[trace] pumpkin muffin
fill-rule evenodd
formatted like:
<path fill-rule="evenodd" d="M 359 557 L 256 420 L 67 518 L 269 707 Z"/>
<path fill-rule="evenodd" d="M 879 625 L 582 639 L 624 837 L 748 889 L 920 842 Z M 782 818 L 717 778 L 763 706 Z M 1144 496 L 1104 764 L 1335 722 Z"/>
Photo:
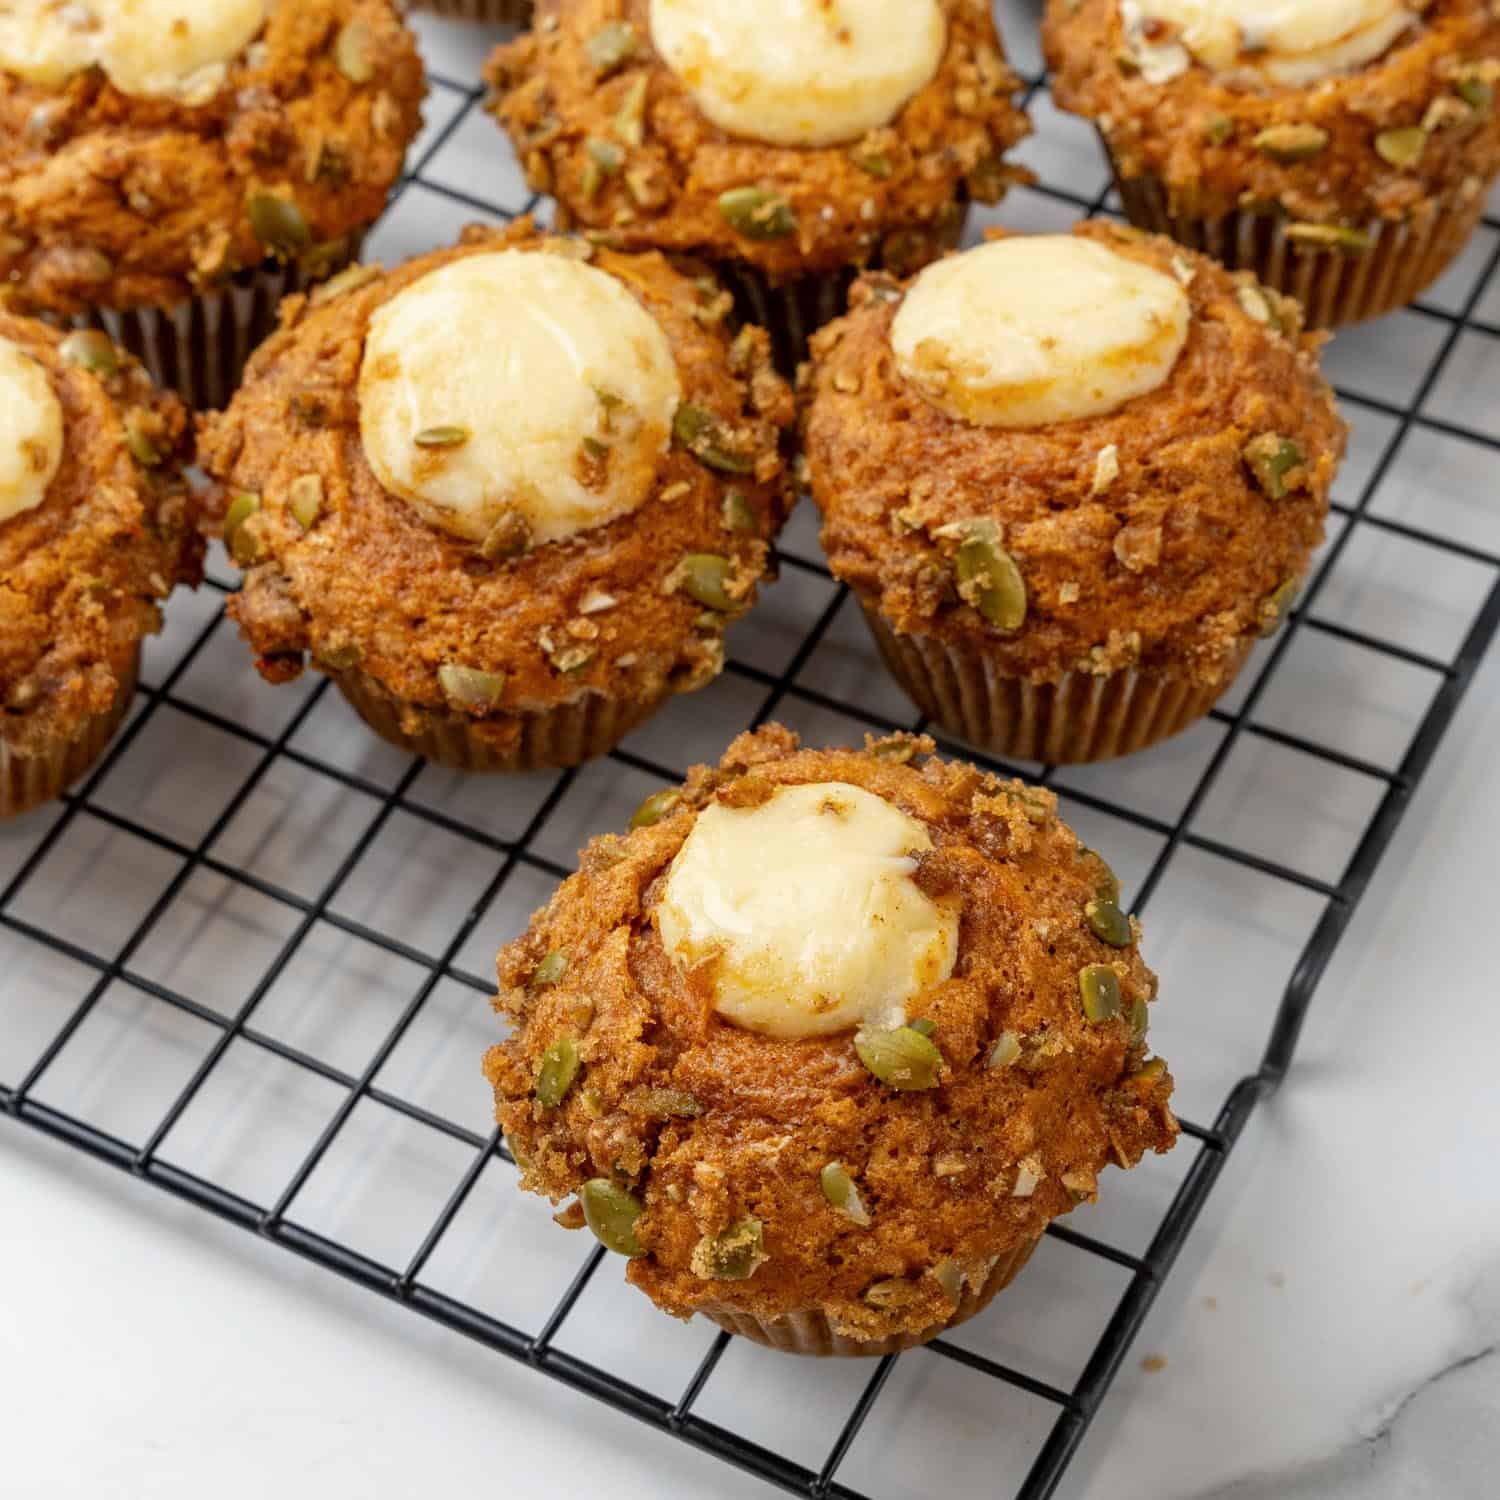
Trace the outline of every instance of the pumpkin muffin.
<path fill-rule="evenodd" d="M 394 0 L 112 0 L 87 4 L 38 4 L 0 8 L 0 276 L 13 309 L 75 326 L 100 326 L 192 405 L 222 405 L 232 392 L 249 351 L 274 328 L 279 298 L 339 269 L 356 256 L 364 233 L 381 213 L 421 119 L 422 63 Z"/>
<path fill-rule="evenodd" d="M 1054 763 L 1100 760 L 1141 748 L 1181 730 L 1208 711 L 1234 679 L 1257 638 L 1281 623 L 1323 532 L 1330 488 L 1347 433 L 1316 361 L 1322 337 L 1303 333 L 1296 303 L 1197 254 L 1124 226 L 1086 222 L 1067 235 L 1006 235 L 931 267 L 906 284 L 875 275 L 855 286 L 851 312 L 813 339 L 814 361 L 805 370 L 807 468 L 833 573 L 857 594 L 886 663 L 922 711 L 945 731 L 1005 757 Z"/>
<path fill-rule="evenodd" d="M 230 409 L 203 422 L 199 461 L 221 484 L 224 541 L 247 575 L 230 606 L 269 681 L 296 678 L 310 655 L 372 727 L 398 745 L 443 764 L 480 771 L 573 765 L 606 751 L 673 694 L 705 686 L 724 666 L 724 627 L 751 606 L 791 499 L 782 442 L 793 421 L 791 392 L 771 368 L 767 335 L 749 326 L 731 338 L 719 319 L 724 294 L 675 270 L 659 254 L 629 255 L 538 232 L 527 219 L 503 231 L 471 229 L 458 247 L 420 257 L 388 273 L 364 266 L 283 307 L 283 328 L 259 350 Z"/>
<path fill-rule="evenodd" d="M 510 134 L 533 189 L 555 196 L 559 226 L 577 227 L 623 248 L 681 252 L 707 260 L 734 290 L 742 315 L 771 329 L 784 369 L 804 353 L 807 334 L 839 311 L 856 268 L 882 266 L 907 275 L 958 242 L 969 200 L 996 203 L 1010 183 L 1030 176 L 1002 159 L 1030 128 L 1012 100 L 1020 82 L 1006 65 L 987 0 L 783 0 L 747 6 L 740 0 L 540 0 L 534 32 L 498 50 L 487 67 L 497 117 Z"/>
<path fill-rule="evenodd" d="M 1493 106 L 1500 75 L 1500 10 L 1489 0 L 1299 0 L 1272 9 L 1248 0 L 1050 0 L 1044 32 L 1057 103 L 1096 122 L 1109 154 L 1130 221 L 1199 249 L 1302 301 L 1307 327 L 1327 327 L 1376 316 L 1410 303 L 1447 268 L 1471 236 L 1500 168 L 1500 117 Z"/>
<path fill-rule="evenodd" d="M 39 322 L 0 312 L 0 698 L 0 819 L 20 815 L 54 799 L 95 763 L 128 711 L 136 686 L 142 638 L 161 628 L 160 604 L 178 584 L 199 582 L 202 552 L 196 506 L 181 472 L 191 453 L 189 418 L 177 399 L 155 388 L 142 368 L 98 331 L 61 332 Z"/>
<path fill-rule="evenodd" d="M 697 1314 L 761 1342 L 804 1354 L 885 1354 L 927 1340 L 973 1315 L 1021 1269 L 1050 1220 L 1096 1195 L 1100 1170 L 1170 1148 L 1177 1134 L 1165 1064 L 1146 1058 L 1147 1009 L 1157 982 L 1138 954 L 1139 923 L 1120 912 L 1115 878 L 1057 817 L 1052 794 L 932 758 L 932 741 L 900 734 L 857 750 L 802 750 L 791 732 L 774 725 L 736 740 L 718 765 L 645 802 L 626 837 L 600 836 L 523 937 L 500 952 L 498 1006 L 516 1029 L 485 1058 L 502 1126 L 526 1188 L 573 1204 L 557 1217 L 630 1258 L 627 1278 L 674 1316 Z"/>

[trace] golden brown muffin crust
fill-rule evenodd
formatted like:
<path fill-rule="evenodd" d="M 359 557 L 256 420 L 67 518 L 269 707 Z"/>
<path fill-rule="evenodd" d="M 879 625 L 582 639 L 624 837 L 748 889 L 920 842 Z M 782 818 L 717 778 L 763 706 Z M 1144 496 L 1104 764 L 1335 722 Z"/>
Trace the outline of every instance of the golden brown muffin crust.
<path fill-rule="evenodd" d="M 196 530 L 197 507 L 180 472 L 192 453 L 187 413 L 174 396 L 157 390 L 137 363 L 115 350 L 116 373 L 98 376 L 59 352 L 65 335 L 34 321 L 0 312 L 0 333 L 40 363 L 62 408 L 65 438 L 61 465 L 41 505 L 0 523 L 0 737 L 21 758 L 74 734 L 112 704 L 142 638 L 161 627 L 160 603 L 179 582 L 195 585 L 201 576 L 202 544 Z"/>
<path fill-rule="evenodd" d="M 439 672 L 450 663 L 506 677 L 496 713 L 476 709 L 476 726 L 502 746 L 519 735 L 518 714 L 540 712 L 592 691 L 650 701 L 667 685 L 680 691 L 705 684 L 723 667 L 723 626 L 752 603 L 792 497 L 781 443 L 793 420 L 791 393 L 769 367 L 769 345 L 762 331 L 748 327 L 731 339 L 721 320 L 727 300 L 712 281 L 689 278 L 659 255 L 629 256 L 537 232 L 525 219 L 503 231 L 472 228 L 458 247 L 423 256 L 387 273 L 364 267 L 337 278 L 324 293 L 283 303 L 283 329 L 257 352 L 228 411 L 202 421 L 200 461 L 223 486 L 219 507 L 243 491 L 260 497 L 260 512 L 235 533 L 235 550 L 251 567 L 230 606 L 269 680 L 284 681 L 302 671 L 305 651 L 326 671 L 358 666 L 412 709 L 449 710 Z M 376 310 L 418 279 L 460 258 L 505 249 L 584 256 L 623 283 L 661 325 L 677 362 L 684 404 L 713 415 L 718 440 L 744 473 L 709 467 L 678 441 L 663 459 L 653 497 L 633 513 L 509 560 L 487 560 L 477 545 L 436 529 L 379 484 L 362 450 L 357 390 L 367 328 Z M 684 589 L 680 561 L 692 553 L 729 559 L 732 610 L 707 609 Z M 293 485 L 311 476 L 318 481 L 321 507 L 307 532 L 289 508 Z"/>
<path fill-rule="evenodd" d="M 60 89 L 42 88 L 0 71 L 0 271 L 18 310 L 72 315 L 93 307 L 171 306 L 239 270 L 260 264 L 270 249 L 306 256 L 315 267 L 320 249 L 362 231 L 378 218 L 419 125 L 425 77 L 414 40 L 392 0 L 284 0 L 273 12 L 260 39 L 230 65 L 223 87 L 205 104 L 127 97 L 95 69 L 79 74 Z M 269 195 L 299 212 L 303 228 L 286 243 L 269 246 L 258 239 L 248 210 L 251 200 Z"/>
<path fill-rule="evenodd" d="M 1284 582 L 1301 578 L 1318 542 L 1347 432 L 1316 363 L 1323 336 L 1302 334 L 1296 305 L 1164 239 L 1106 223 L 1085 223 L 1073 232 L 1185 281 L 1193 315 L 1184 351 L 1163 386 L 1103 416 L 1025 431 L 973 425 L 944 415 L 900 375 L 890 347 L 890 329 L 904 292 L 899 283 L 874 275 L 855 287 L 851 313 L 813 337 L 814 362 L 804 370 L 806 447 L 812 495 L 825 517 L 823 540 L 834 573 L 901 632 L 979 642 L 1008 675 L 1053 682 L 1070 670 L 1105 673 L 1136 663 L 1177 667 L 1203 682 L 1217 682 L 1243 641 L 1272 624 L 1269 598 Z M 967 520 L 992 518 L 1025 583 L 1029 613 L 1018 633 L 1004 634 L 958 595 L 954 563 Z M 1248 443 L 1269 433 L 1294 441 L 1306 461 L 1284 475 L 1287 494 L 1272 500 L 1244 459 Z M 1119 471 L 1095 490 L 1111 448 Z"/>
<path fill-rule="evenodd" d="M 1012 181 L 1030 178 L 1001 159 L 1031 128 L 1011 99 L 1021 83 L 1006 65 L 987 0 L 941 0 L 948 22 L 948 46 L 937 75 L 909 101 L 893 123 L 852 144 L 820 148 L 782 148 L 739 138 L 712 124 L 650 46 L 649 0 L 540 0 L 534 31 L 497 50 L 485 73 L 496 93 L 492 108 L 512 138 L 532 188 L 558 197 L 560 222 L 608 235 L 621 248 L 663 248 L 751 264 L 774 281 L 874 262 L 914 270 L 940 253 L 963 196 L 994 203 Z M 737 232 L 719 209 L 720 194 L 749 185 L 783 199 L 796 216 L 794 231 L 759 240 Z M 609 25 L 629 25 L 632 47 L 620 65 L 602 73 L 589 60 L 588 43 Z"/>
<path fill-rule="evenodd" d="M 1106 1162 L 1133 1165 L 1146 1150 L 1169 1150 L 1177 1134 L 1165 1068 L 1148 1067 L 1126 1019 L 1087 1024 L 1079 1003 L 1079 969 L 1111 964 L 1126 1002 L 1153 998 L 1157 983 L 1135 947 L 1109 948 L 1090 932 L 1083 907 L 1113 877 L 1057 818 L 1052 794 L 932 758 L 932 741 L 902 735 L 855 750 L 800 750 L 794 734 L 773 725 L 734 742 L 717 769 L 695 768 L 677 801 L 656 825 L 597 839 L 524 936 L 500 953 L 497 1007 L 517 1024 L 513 1035 L 488 1053 L 485 1066 L 527 1187 L 560 1202 L 592 1177 L 609 1177 L 645 1204 L 636 1232 L 646 1254 L 629 1262 L 628 1278 L 679 1317 L 714 1303 L 766 1318 L 822 1308 L 839 1331 L 864 1340 L 933 1326 L 953 1311 L 934 1269 L 949 1261 L 977 1287 L 997 1256 L 1026 1242 L 1093 1190 Z M 928 892 L 957 891 L 961 902 L 959 956 L 952 976 L 911 1003 L 911 1019 L 930 1018 L 944 1060 L 937 1088 L 902 1092 L 878 1082 L 857 1057 L 851 1033 L 791 1041 L 743 1032 L 714 1013 L 708 972 L 680 973 L 665 955 L 652 916 L 662 879 L 702 809 L 714 800 L 753 806 L 783 784 L 845 782 L 877 794 L 924 824 L 934 845 L 914 877 Z M 749 1218 L 759 1220 L 764 1261 L 747 1280 L 707 1277 L 702 1242 Z M 558 1108 L 545 1108 L 533 1095 L 543 1053 L 563 1036 L 575 1039 L 583 1068 Z M 872 1221 L 864 1228 L 830 1206 L 819 1183 L 828 1162 L 845 1166 Z M 1014 1065 L 990 1067 L 990 1052 L 1003 1031 L 1020 1040 Z M 555 985 L 536 985 L 537 965 L 557 951 L 568 961 Z M 1038 1179 L 1030 1197 L 1015 1193 L 1022 1171 Z M 875 1306 L 868 1289 L 892 1280 Z"/>
<path fill-rule="evenodd" d="M 1500 82 L 1500 13 L 1490 0 L 1433 0 L 1414 32 L 1369 66 L 1304 87 L 1245 88 L 1199 65 L 1161 84 L 1149 83 L 1130 62 L 1131 51 L 1117 0 L 1048 0 L 1044 39 L 1057 103 L 1099 125 L 1125 178 L 1150 174 L 1167 182 L 1173 213 L 1211 217 L 1249 206 L 1279 206 L 1296 221 L 1358 228 L 1374 219 L 1400 220 L 1430 212 L 1433 202 L 1459 191 L 1476 198 L 1500 169 L 1500 116 L 1493 99 Z M 1419 155 L 1400 166 L 1383 157 L 1376 142 L 1385 132 L 1426 128 Z M 1264 132 L 1303 126 L 1321 134 L 1322 144 L 1301 159 L 1289 159 Z"/>

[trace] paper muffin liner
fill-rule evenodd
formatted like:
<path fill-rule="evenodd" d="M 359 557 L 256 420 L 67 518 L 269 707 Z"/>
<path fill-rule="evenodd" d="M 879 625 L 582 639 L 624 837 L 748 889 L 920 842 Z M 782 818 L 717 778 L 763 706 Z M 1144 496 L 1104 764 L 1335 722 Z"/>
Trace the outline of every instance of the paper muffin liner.
<path fill-rule="evenodd" d="M 58 798 L 66 788 L 84 776 L 99 760 L 129 711 L 137 685 L 141 653 L 138 645 L 118 683 L 115 699 L 106 710 L 90 718 L 73 737 L 61 740 L 38 755 L 19 756 L 0 738 L 0 819 L 20 816 Z"/>
<path fill-rule="evenodd" d="M 532 19 L 533 7 L 532 0 L 413 0 L 410 9 L 427 12 L 445 18 L 485 23 L 513 24 L 519 26 L 528 25 Z"/>
<path fill-rule="evenodd" d="M 440 766 L 472 772 L 492 773 L 571 768 L 606 754 L 661 704 L 666 694 L 640 701 L 588 693 L 576 702 L 537 713 L 515 715 L 521 733 L 515 742 L 504 748 L 478 732 L 476 720 L 468 714 L 418 709 L 423 728 L 412 734 L 402 723 L 407 706 L 369 674 L 356 668 L 330 673 L 342 694 L 367 725 L 389 743 Z"/>
<path fill-rule="evenodd" d="M 1204 716 L 1230 687 L 1253 649 L 1253 641 L 1242 641 L 1218 683 L 1207 685 L 1175 672 L 1133 667 L 1101 676 L 1072 670 L 1053 683 L 1035 683 L 1006 674 L 981 652 L 927 636 L 897 634 L 873 609 L 865 608 L 866 619 L 888 669 L 924 714 L 942 731 L 1001 758 L 1050 764 L 1079 764 L 1116 758 L 1146 748 L 1179 733 Z"/>
<path fill-rule="evenodd" d="M 93 309 L 64 321 L 75 327 L 103 329 L 113 341 L 140 359 L 158 385 L 173 391 L 190 407 L 207 410 L 225 407 L 237 388 L 250 354 L 277 328 L 277 310 L 282 299 L 327 279 L 357 259 L 363 240 L 363 232 L 346 237 L 319 253 L 314 274 L 303 264 L 266 261 L 260 267 L 240 272 L 223 284 L 170 308 Z"/>
<path fill-rule="evenodd" d="M 1189 247 L 1207 253 L 1230 269 L 1252 271 L 1263 284 L 1302 303 L 1308 329 L 1330 328 L 1374 318 L 1409 305 L 1448 268 L 1469 240 L 1482 213 L 1486 197 L 1483 192 L 1467 197 L 1456 191 L 1436 200 L 1432 211 L 1420 220 L 1399 223 L 1376 219 L 1360 229 L 1369 247 L 1351 250 L 1311 245 L 1288 234 L 1292 221 L 1283 214 L 1245 210 L 1210 218 L 1171 213 L 1168 186 L 1156 176 L 1116 178 L 1128 220 L 1139 228 L 1168 236 Z"/>
<path fill-rule="evenodd" d="M 732 1333 L 784 1352 L 810 1356 L 859 1357 L 889 1355 L 926 1343 L 975 1316 L 1020 1273 L 1040 1241 L 1034 1237 L 999 1257 L 982 1286 L 975 1291 L 966 1280 L 960 1300 L 948 1320 L 921 1330 L 870 1341 L 854 1339 L 836 1332 L 823 1312 L 813 1309 L 787 1314 L 774 1319 L 762 1319 L 727 1306 L 706 1306 L 699 1310 L 714 1323 Z"/>
<path fill-rule="evenodd" d="M 770 333 L 777 366 L 788 375 L 795 374 L 797 365 L 808 356 L 808 341 L 817 330 L 846 311 L 848 293 L 861 269 L 882 270 L 879 259 L 862 268 L 846 267 L 835 272 L 813 275 L 777 284 L 752 267 L 738 262 L 712 262 L 713 269 L 735 300 L 736 312 L 742 321 L 758 324 Z M 956 248 L 962 238 L 969 210 L 966 203 L 942 237 L 941 251 Z"/>

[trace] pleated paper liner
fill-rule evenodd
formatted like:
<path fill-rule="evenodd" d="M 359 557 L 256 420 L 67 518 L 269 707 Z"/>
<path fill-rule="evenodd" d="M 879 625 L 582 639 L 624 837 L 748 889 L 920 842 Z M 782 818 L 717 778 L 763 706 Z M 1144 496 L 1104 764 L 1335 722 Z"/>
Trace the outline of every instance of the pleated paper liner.
<path fill-rule="evenodd" d="M 1208 686 L 1176 673 L 1134 667 L 1100 676 L 1071 670 L 1055 683 L 1034 683 L 1002 673 L 985 655 L 932 637 L 896 634 L 874 610 L 865 609 L 866 620 L 889 670 L 924 714 L 942 731 L 1003 759 L 1059 764 L 1096 762 L 1130 754 L 1180 733 L 1206 714 L 1229 689 L 1253 649 L 1253 641 L 1242 642 L 1220 682 Z"/>
<path fill-rule="evenodd" d="M 57 799 L 71 785 L 85 775 L 99 760 L 129 711 L 136 690 L 141 652 L 138 645 L 118 682 L 115 699 L 105 711 L 90 718 L 71 739 L 62 740 L 41 755 L 19 756 L 0 738 L 0 819 L 19 816 Z"/>
<path fill-rule="evenodd" d="M 368 673 L 355 668 L 330 673 L 346 700 L 377 735 L 404 750 L 450 769 L 489 773 L 571 768 L 606 754 L 658 708 L 670 693 L 660 691 L 656 696 L 608 698 L 589 692 L 573 703 L 542 712 L 516 716 L 520 726 L 520 738 L 504 750 L 476 731 L 476 720 L 468 714 L 418 709 L 421 731 L 413 733 L 402 722 L 407 707 Z"/>
<path fill-rule="evenodd" d="M 771 336 L 777 367 L 790 377 L 808 353 L 808 342 L 814 332 L 846 311 L 848 292 L 861 269 L 877 270 L 883 267 L 878 259 L 863 268 L 845 268 L 776 284 L 750 266 L 734 262 L 712 262 L 712 269 L 734 297 L 738 319 L 764 327 Z M 962 238 L 969 208 L 965 202 L 950 224 L 943 225 L 940 252 L 956 248 Z"/>
<path fill-rule="evenodd" d="M 890 1355 L 929 1342 L 980 1313 L 996 1295 L 1014 1280 L 1031 1256 L 1040 1240 L 1032 1239 L 999 1257 L 983 1285 L 977 1291 L 965 1280 L 961 1297 L 949 1320 L 915 1332 L 871 1341 L 856 1340 L 835 1332 L 826 1315 L 814 1309 L 765 1320 L 729 1307 L 704 1307 L 699 1310 L 714 1323 L 732 1333 L 784 1352 L 809 1356 L 862 1357 Z"/>
<path fill-rule="evenodd" d="M 523 26 L 531 22 L 533 10 L 532 0 L 412 0 L 411 10 L 424 11 L 443 18 L 483 23 L 493 23 Z"/>
<path fill-rule="evenodd" d="M 1436 202 L 1430 212 L 1407 223 L 1376 220 L 1360 228 L 1347 249 L 1311 242 L 1290 231 L 1295 222 L 1283 214 L 1244 210 L 1212 218 L 1172 213 L 1166 183 L 1152 175 L 1117 180 L 1127 218 L 1136 227 L 1170 237 L 1191 248 L 1205 252 L 1233 270 L 1251 270 L 1263 284 L 1302 303 L 1307 328 L 1331 328 L 1374 318 L 1409 305 L 1448 268 L 1472 236 L 1485 205 L 1486 191 L 1467 197 L 1457 191 Z"/>
<path fill-rule="evenodd" d="M 116 343 L 140 359 L 158 385 L 177 393 L 188 406 L 200 409 L 223 408 L 235 392 L 251 353 L 277 328 L 277 309 L 283 297 L 304 291 L 342 270 L 358 258 L 363 236 L 361 232 L 324 249 L 311 269 L 303 264 L 268 261 L 171 308 L 94 309 L 67 320 L 73 326 L 103 329 Z"/>

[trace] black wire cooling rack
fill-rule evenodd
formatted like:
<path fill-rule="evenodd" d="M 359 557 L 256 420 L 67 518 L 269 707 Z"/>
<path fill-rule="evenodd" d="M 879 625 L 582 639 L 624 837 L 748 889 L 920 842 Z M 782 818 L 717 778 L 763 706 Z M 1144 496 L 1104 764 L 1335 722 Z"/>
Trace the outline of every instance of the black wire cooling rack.
<path fill-rule="evenodd" d="M 167 639 L 153 648 L 136 713 L 103 762 L 66 801 L 0 833 L 0 1110 L 792 1493 L 861 1497 L 854 1473 L 883 1477 L 879 1465 L 850 1465 L 898 1361 L 873 1361 L 828 1429 L 835 1441 L 790 1453 L 773 1428 L 745 1431 L 714 1391 L 738 1379 L 727 1333 L 707 1334 L 671 1390 L 650 1389 L 615 1359 L 580 1355 L 568 1323 L 605 1259 L 547 1225 L 555 1269 L 543 1316 L 498 1315 L 474 1280 L 436 1274 L 445 1244 L 474 1199 L 512 1171 L 478 1078 L 490 955 L 569 869 L 572 848 L 737 730 L 777 715 L 824 742 L 922 725 L 883 682 L 843 592 L 828 578 L 804 511 L 783 540 L 783 580 L 735 637 L 722 683 L 677 705 L 598 767 L 467 788 L 368 739 L 321 679 L 275 693 L 259 684 L 221 609 L 230 576 L 217 572 L 195 602 L 175 601 Z M 1174 1172 L 1127 1234 L 1053 1225 L 1050 1240 L 1115 1274 L 1098 1324 L 1068 1357 L 1031 1358 L 1029 1331 L 993 1347 L 976 1334 L 1009 1301 L 1046 1295 L 1023 1285 L 970 1327 L 903 1357 L 960 1371 L 997 1426 L 1017 1397 L 1044 1413 L 1012 1484 L 997 1477 L 994 1494 L 1052 1496 L 1254 1109 L 1284 1078 L 1312 995 L 1500 624 L 1500 554 L 1481 526 L 1500 454 L 1500 219 L 1491 214 L 1461 266 L 1419 307 L 1335 345 L 1332 361 L 1357 437 L 1324 552 L 1288 628 L 1261 648 L 1236 693 L 1193 736 L 1116 768 L 996 767 L 1053 785 L 1069 818 L 1123 865 L 1148 931 L 1174 930 L 1185 889 L 1234 871 L 1257 884 L 1249 922 L 1284 955 L 1285 993 L 1248 996 L 1253 1052 L 1206 1069 L 1198 1090 L 1165 1036 L 1186 1096 L 1211 1122 L 1186 1121 Z M 469 83 L 436 76 L 430 124 L 376 247 L 390 258 L 442 240 L 463 220 L 535 208 Z M 339 1213 L 303 1208 L 333 1158 L 357 1158 L 376 1184 L 392 1136 L 368 1129 L 370 1112 L 445 1148 L 405 1243 L 339 1232 Z M 999 220 L 1045 228 L 1112 207 L 1101 161 L 1051 108 L 1037 62 L 1027 90 L 1040 133 L 1027 150 L 1043 181 L 1009 199 Z M 253 1109 L 246 1058 L 310 1081 L 325 1103 L 295 1147 L 247 1175 L 222 1137 Z M 472 35 L 431 23 L 426 38 L 438 67 L 475 78 L 482 51 Z M 1278 806 L 1300 826 L 1331 805 L 1338 838 L 1267 847 Z M 454 1084 L 396 1063 L 436 1036 L 460 1043 Z M 217 1101 L 212 1148 L 178 1148 L 209 1099 Z M 1167 956 L 1220 940 L 1198 914 Z M 771 1355 L 781 1384 L 806 1392 L 805 1366 Z M 1375 705 L 1342 711 L 1339 684 L 1373 687 Z M 323 1030 L 286 1017 L 333 993 Z M 1001 16 L 1021 66 L 1036 50 L 1013 35 L 1033 21 Z M 1165 970 L 1163 1021 L 1190 1010 Z M 146 1042 L 166 1027 L 179 1035 L 168 1064 Z M 1442 628 L 1408 623 L 1438 593 Z M 380 985 L 393 996 L 384 1012 L 355 1002 Z M 509 1245 L 490 1237 L 478 1254 L 505 1266 Z M 1112 1201 L 1146 1168 L 1105 1184 Z M 178 806 L 189 787 L 202 811 Z M 1264 982 L 1253 951 L 1242 966 Z"/>

